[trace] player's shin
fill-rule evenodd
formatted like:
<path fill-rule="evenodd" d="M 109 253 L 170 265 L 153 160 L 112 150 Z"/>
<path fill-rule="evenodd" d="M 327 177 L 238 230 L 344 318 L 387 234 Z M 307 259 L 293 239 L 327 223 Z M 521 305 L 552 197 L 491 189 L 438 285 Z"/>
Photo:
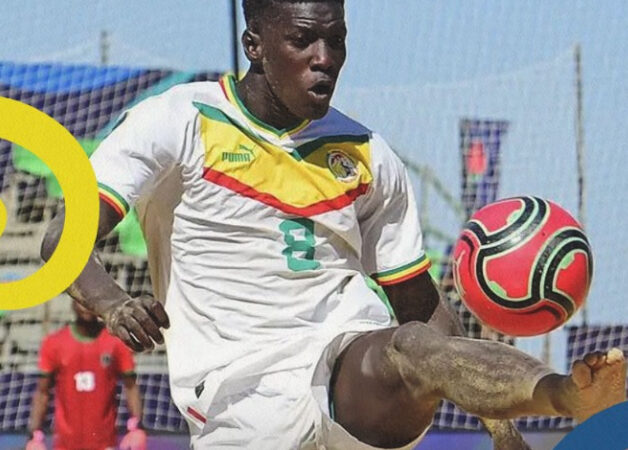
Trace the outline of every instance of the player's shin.
<path fill-rule="evenodd" d="M 541 379 L 553 372 L 537 360 L 507 345 L 497 342 L 445 336 L 421 323 L 413 322 L 399 327 L 392 339 L 391 357 L 395 360 L 405 381 L 410 389 L 419 389 L 423 392 L 429 391 L 437 394 L 453 402 L 470 413 L 490 418 L 512 418 L 528 414 L 561 415 L 548 396 L 541 395 L 534 390 Z"/>

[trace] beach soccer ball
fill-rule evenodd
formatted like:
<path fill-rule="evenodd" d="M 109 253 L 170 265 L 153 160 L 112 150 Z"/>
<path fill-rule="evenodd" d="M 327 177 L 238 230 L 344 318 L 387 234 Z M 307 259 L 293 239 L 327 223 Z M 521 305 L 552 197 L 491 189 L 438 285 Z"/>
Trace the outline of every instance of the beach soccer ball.
<path fill-rule="evenodd" d="M 592 280 L 593 264 L 591 249 L 587 238 L 578 222 L 565 210 L 553 202 L 535 197 L 522 196 L 498 201 L 487 205 L 477 211 L 466 224 L 454 247 L 453 258 L 453 275 L 456 288 L 465 305 L 482 323 L 495 330 L 511 336 L 532 336 L 546 333 L 565 323 L 584 303 Z"/>

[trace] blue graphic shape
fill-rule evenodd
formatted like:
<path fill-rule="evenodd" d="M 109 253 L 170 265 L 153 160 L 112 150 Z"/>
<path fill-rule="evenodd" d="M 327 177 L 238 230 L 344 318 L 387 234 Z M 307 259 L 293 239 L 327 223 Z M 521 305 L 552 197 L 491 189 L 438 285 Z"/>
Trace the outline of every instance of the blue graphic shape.
<path fill-rule="evenodd" d="M 564 438 L 560 441 L 554 450 L 624 450 L 628 449 L 628 402 L 623 402 L 599 413 L 593 416 L 578 426 Z"/>
<path fill-rule="evenodd" d="M 140 75 L 146 71 L 142 69 L 133 69 L 122 67 L 99 67 L 87 65 L 68 65 L 44 63 L 40 64 L 23 64 L 8 62 L 0 62 L 0 83 L 16 88 L 39 93 L 64 93 L 80 91 L 88 91 L 102 88 Z"/>

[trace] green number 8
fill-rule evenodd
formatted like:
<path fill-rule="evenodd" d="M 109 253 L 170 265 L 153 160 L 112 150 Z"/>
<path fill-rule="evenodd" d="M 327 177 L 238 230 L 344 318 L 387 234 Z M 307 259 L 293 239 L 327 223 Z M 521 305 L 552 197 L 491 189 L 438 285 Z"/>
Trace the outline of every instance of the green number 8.
<path fill-rule="evenodd" d="M 288 268 L 293 271 L 313 270 L 320 267 L 320 263 L 314 259 L 315 245 L 315 239 L 313 231 L 314 225 L 312 220 L 303 218 L 285 220 L 279 225 L 279 229 L 284 233 L 284 240 L 287 246 L 281 253 L 287 258 Z M 303 237 L 299 239 L 294 236 L 298 233 L 303 233 Z M 295 257 L 294 251 L 304 254 L 300 257 Z"/>

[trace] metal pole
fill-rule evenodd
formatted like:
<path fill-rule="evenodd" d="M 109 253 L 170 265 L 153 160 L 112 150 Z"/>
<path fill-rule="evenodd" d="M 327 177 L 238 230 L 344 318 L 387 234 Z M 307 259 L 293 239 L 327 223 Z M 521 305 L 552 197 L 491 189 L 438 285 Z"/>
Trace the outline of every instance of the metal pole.
<path fill-rule="evenodd" d="M 584 133 L 583 118 L 583 104 L 582 97 L 583 91 L 582 84 L 581 61 L 581 49 L 580 44 L 576 44 L 574 49 L 575 71 L 576 110 L 575 119 L 576 143 L 577 170 L 578 178 L 578 219 L 583 228 L 585 228 L 586 210 L 585 157 Z M 586 325 L 588 321 L 587 307 L 586 302 L 582 309 L 583 324 Z"/>
<path fill-rule="evenodd" d="M 106 66 L 109 61 L 109 47 L 110 47 L 108 39 L 108 34 L 106 30 L 102 30 L 100 36 L 100 61 L 101 65 Z"/>
<path fill-rule="evenodd" d="M 583 228 L 585 228 L 586 209 L 585 174 L 585 155 L 583 117 L 582 84 L 581 61 L 581 48 L 580 44 L 576 44 L 574 48 L 574 69 L 575 99 L 576 103 L 575 114 L 576 154 L 578 186 L 578 209 L 577 214 L 578 220 Z M 548 332 L 544 337 L 541 360 L 549 365 L 551 361 L 551 336 Z M 587 304 L 585 303 L 582 308 L 582 323 L 586 326 L 588 322 L 588 315 Z"/>
<path fill-rule="evenodd" d="M 232 66 L 234 75 L 238 80 L 240 71 L 239 68 L 239 53 L 238 38 L 237 15 L 237 0 L 231 0 L 230 3 L 231 7 L 231 11 L 232 51 Z"/>
<path fill-rule="evenodd" d="M 551 333 L 548 333 L 544 335 L 542 351 L 540 358 L 542 362 L 549 366 L 552 366 L 551 355 Z"/>
<path fill-rule="evenodd" d="M 51 317 L 50 308 L 50 302 L 46 302 L 43 307 L 44 311 L 43 313 L 42 324 L 42 330 L 44 335 L 47 335 L 50 329 L 50 315 Z"/>

